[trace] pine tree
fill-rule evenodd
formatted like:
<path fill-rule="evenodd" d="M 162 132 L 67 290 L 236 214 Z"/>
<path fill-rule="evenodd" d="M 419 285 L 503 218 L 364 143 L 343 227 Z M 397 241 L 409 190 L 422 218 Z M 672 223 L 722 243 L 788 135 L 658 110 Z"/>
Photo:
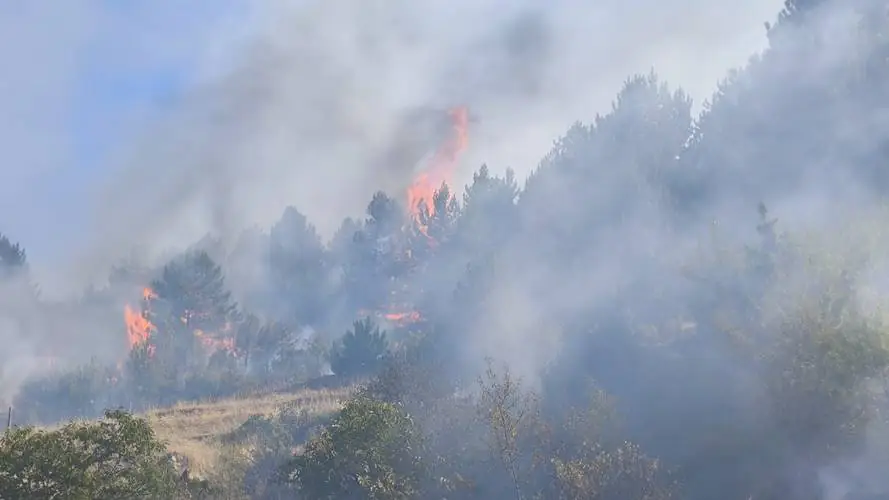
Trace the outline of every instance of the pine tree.
<path fill-rule="evenodd" d="M 292 207 L 288 207 L 281 218 L 271 229 L 269 241 L 268 268 L 272 289 L 269 297 L 271 317 L 295 325 L 317 325 L 324 319 L 327 300 L 330 294 L 328 279 L 327 257 L 324 246 L 316 230 L 299 211 Z"/>
<path fill-rule="evenodd" d="M 148 317 L 156 328 L 151 340 L 156 352 L 152 361 L 158 367 L 154 370 L 164 372 L 158 378 L 166 381 L 175 380 L 178 387 L 182 387 L 186 379 L 204 366 L 202 337 L 212 339 L 233 338 L 240 316 L 237 306 L 226 287 L 222 269 L 204 251 L 191 251 L 167 264 L 161 273 L 161 277 L 150 285 L 156 296 L 148 305 Z"/>
<path fill-rule="evenodd" d="M 501 244 L 518 230 L 515 206 L 519 191 L 513 170 L 508 169 L 503 177 L 491 176 L 487 165 L 483 165 L 473 176 L 473 182 L 467 188 L 463 196 L 463 204 L 461 216 L 458 221 L 457 236 L 462 247 L 474 256 L 484 255 Z"/>
<path fill-rule="evenodd" d="M 353 377 L 373 374 L 381 366 L 388 347 L 385 333 L 369 318 L 354 322 L 352 329 L 346 333 L 331 354 L 330 365 L 335 374 L 344 377 Z"/>
<path fill-rule="evenodd" d="M 27 259 L 25 249 L 18 243 L 12 242 L 7 236 L 0 233 L 0 278 L 4 278 L 9 277 L 22 271 L 27 268 Z"/>
<path fill-rule="evenodd" d="M 415 222 L 424 228 L 423 232 L 429 241 L 435 246 L 445 244 L 453 234 L 456 222 L 460 215 L 460 206 L 448 185 L 443 182 L 439 188 L 433 194 L 432 213 L 425 204 L 420 206 L 419 220 Z"/>
<path fill-rule="evenodd" d="M 366 210 L 367 217 L 363 225 L 363 229 L 354 233 L 343 266 L 343 278 L 341 284 L 346 296 L 344 301 L 348 310 L 352 311 L 365 310 L 379 310 L 386 303 L 392 288 L 392 282 L 409 270 L 409 263 L 405 258 L 407 247 L 403 229 L 406 221 L 404 212 L 399 204 L 383 192 L 376 192 Z"/>
<path fill-rule="evenodd" d="M 206 252 L 194 251 L 170 262 L 163 269 L 161 279 L 154 281 L 151 286 L 158 298 L 167 304 L 170 317 L 177 319 L 191 330 L 200 330 L 206 332 L 218 332 L 231 326 L 238 318 L 237 306 L 226 287 L 223 272 L 220 266 L 214 262 Z"/>

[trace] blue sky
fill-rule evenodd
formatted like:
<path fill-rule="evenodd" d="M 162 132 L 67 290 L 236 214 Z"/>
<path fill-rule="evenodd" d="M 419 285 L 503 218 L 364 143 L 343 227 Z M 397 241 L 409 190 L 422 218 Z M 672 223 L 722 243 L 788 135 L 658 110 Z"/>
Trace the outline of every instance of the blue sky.
<path fill-rule="evenodd" d="M 545 5 L 557 50 L 537 77 L 545 88 L 534 102 L 469 87 L 463 90 L 476 92 L 489 136 L 474 136 L 471 162 L 514 167 L 523 176 L 571 121 L 605 111 L 628 74 L 655 69 L 667 80 L 704 99 L 729 67 L 741 64 L 765 41 L 762 21 L 773 18 L 782 0 L 755 0 L 749 3 L 705 0 L 600 0 L 531 0 L 507 4 L 499 0 L 426 0 L 419 2 L 198 0 L 99 0 L 0 2 L 0 198 L 0 230 L 27 247 L 33 263 L 54 264 L 74 246 L 104 245 L 106 234 L 116 234 L 120 246 L 145 244 L 129 241 L 132 218 L 156 216 L 154 231 L 145 237 L 156 243 L 165 235 L 177 241 L 224 223 L 268 223 L 289 203 L 314 212 L 308 214 L 315 223 L 334 230 L 343 216 L 361 212 L 362 179 L 378 176 L 348 158 L 373 151 L 379 130 L 372 130 L 379 116 L 391 116 L 423 99 L 435 102 L 444 86 L 435 77 L 441 66 L 473 74 L 500 52 L 478 54 L 465 47 L 489 44 L 492 31 L 501 32 L 531 4 Z M 263 95 L 261 110 L 250 92 L 225 97 L 225 104 L 257 111 L 248 131 L 237 131 L 239 124 L 204 123 L 206 148 L 225 161 L 225 182 L 193 186 L 210 162 L 190 158 L 175 162 L 150 148 L 122 162 L 148 135 L 147 127 L 167 108 L 177 108 L 196 80 L 239 62 L 233 48 L 250 36 L 276 44 L 275 55 L 293 58 L 248 61 L 264 71 L 241 73 L 274 90 Z M 165 183 L 166 193 L 128 185 L 112 206 L 100 206 L 96 194 L 104 184 L 130 182 L 115 175 L 123 170 Z M 407 47 L 391 22 L 409 22 L 424 35 Z M 368 39 L 379 40 L 373 62 L 364 55 Z M 165 176 L 154 176 L 152 160 L 168 162 Z M 100 213 L 120 214 L 116 232 Z M 309 130 L 304 144 L 283 131 Z M 137 210 L 126 210 L 135 197 L 152 200 Z M 316 141 L 319 127 L 326 131 L 325 141 Z M 347 148 L 329 148 L 332 143 L 351 145 Z"/>
<path fill-rule="evenodd" d="M 208 44 L 224 37 L 223 24 L 237 19 L 239 0 L 168 2 L 151 0 L 66 2 L 37 2 L 0 7 L 0 55 L 5 74 L 0 77 L 0 108 L 13 111 L 0 118 L 0 166 L 8 180 L 5 187 L 0 186 L 0 231 L 25 244 L 33 261 L 52 260 L 64 254 L 67 243 L 78 240 L 90 221 L 92 191 L 111 174 L 114 165 L 108 155 L 139 135 L 138 118 L 175 105 L 176 98 L 190 82 Z"/>

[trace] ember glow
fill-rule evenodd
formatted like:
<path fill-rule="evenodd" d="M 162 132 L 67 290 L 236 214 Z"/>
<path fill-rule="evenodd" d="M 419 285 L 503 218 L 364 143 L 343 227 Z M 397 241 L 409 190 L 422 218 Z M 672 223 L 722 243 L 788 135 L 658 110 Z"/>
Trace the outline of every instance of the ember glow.
<path fill-rule="evenodd" d="M 159 296 L 150 288 L 146 287 L 143 291 L 143 302 L 142 311 L 138 312 L 135 308 L 128 304 L 124 308 L 124 318 L 127 331 L 128 345 L 130 351 L 139 346 L 148 343 L 152 333 L 157 331 L 156 327 L 148 318 L 150 302 Z M 194 329 L 193 334 L 209 352 L 224 350 L 232 354 L 236 354 L 234 339 L 229 335 L 220 339 L 218 335 L 205 332 L 199 329 Z M 184 325 L 188 324 L 192 312 L 188 312 L 180 319 Z M 153 356 L 156 346 L 148 344 L 147 348 L 149 356 Z M 221 333 L 228 334 L 232 328 L 232 324 L 227 324 Z"/>
<path fill-rule="evenodd" d="M 194 334 L 205 348 L 213 352 L 223 350 L 228 352 L 234 356 L 236 353 L 235 346 L 233 338 L 215 338 L 198 329 L 194 331 Z"/>
<path fill-rule="evenodd" d="M 391 322 L 397 325 L 402 326 L 419 321 L 421 317 L 418 311 L 408 311 L 406 312 L 389 313 L 382 315 L 386 320 Z"/>
<path fill-rule="evenodd" d="M 439 189 L 443 183 L 450 184 L 460 156 L 468 145 L 468 127 L 469 119 L 467 107 L 457 107 L 448 111 L 451 121 L 452 128 L 450 136 L 436 151 L 427 169 L 416 178 L 408 189 L 407 196 L 407 201 L 410 212 L 413 217 L 421 227 L 421 231 L 425 229 L 420 222 L 419 218 L 421 207 L 425 207 L 429 215 L 434 214 L 434 205 L 433 198 L 435 191 Z"/>
<path fill-rule="evenodd" d="M 357 317 L 375 317 L 386 321 L 397 327 L 404 327 L 418 322 L 423 319 L 421 315 L 418 311 L 408 309 L 400 310 L 393 310 L 393 308 L 388 308 L 390 312 L 372 311 L 364 309 L 358 311 Z"/>

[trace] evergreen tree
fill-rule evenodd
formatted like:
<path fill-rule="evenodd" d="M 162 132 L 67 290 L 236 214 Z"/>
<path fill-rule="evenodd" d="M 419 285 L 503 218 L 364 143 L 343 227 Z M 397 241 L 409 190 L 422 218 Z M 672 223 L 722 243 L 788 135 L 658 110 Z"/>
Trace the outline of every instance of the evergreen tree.
<path fill-rule="evenodd" d="M 326 306 L 330 294 L 329 287 L 329 278 L 325 250 L 320 237 L 315 229 L 299 211 L 292 207 L 288 207 L 281 218 L 271 230 L 268 263 L 271 288 L 268 299 L 271 304 L 271 317 L 297 325 L 317 325 L 324 319 Z"/>
<path fill-rule="evenodd" d="M 688 149 L 682 155 L 682 171 L 695 195 L 697 208 L 729 200 L 748 203 L 779 198 L 790 192 L 848 185 L 856 185 L 856 200 L 871 194 L 882 195 L 889 189 L 889 174 L 884 165 L 889 146 L 876 131 L 884 120 L 881 110 L 889 101 L 889 25 L 885 22 L 887 3 L 883 0 L 842 2 L 822 0 L 788 0 L 774 27 L 769 25 L 769 46 L 741 69 L 731 73 L 706 105 Z"/>
<path fill-rule="evenodd" d="M 628 79 L 608 114 L 599 116 L 589 125 L 575 124 L 556 144 L 527 182 L 518 204 L 524 232 L 538 244 L 527 246 L 537 249 L 540 258 L 545 255 L 547 260 L 569 259 L 598 244 L 604 244 L 600 235 L 627 218 L 630 213 L 636 216 L 663 216 L 672 204 L 680 204 L 682 191 L 676 186 L 677 159 L 692 131 L 691 100 L 684 92 L 671 90 L 652 73 Z"/>
<path fill-rule="evenodd" d="M 482 165 L 478 172 L 473 174 L 473 182 L 467 187 L 463 197 L 462 211 L 457 230 L 461 250 L 468 253 L 470 257 L 475 257 L 485 255 L 505 242 L 508 237 L 514 236 L 518 229 L 515 206 L 520 192 L 512 169 L 508 169 L 503 177 L 492 176 L 487 165 Z"/>
<path fill-rule="evenodd" d="M 20 244 L 12 242 L 7 236 L 0 233 L 0 278 L 6 278 L 24 270 L 27 265 L 26 253 Z"/>
<path fill-rule="evenodd" d="M 156 328 L 150 341 L 155 347 L 151 362 L 153 371 L 163 371 L 158 380 L 175 381 L 177 387 L 182 388 L 186 380 L 205 367 L 204 354 L 208 349 L 201 343 L 209 339 L 229 339 L 234 337 L 240 316 L 237 306 L 226 287 L 222 269 L 204 251 L 191 251 L 172 261 L 163 268 L 160 279 L 153 281 L 151 288 L 156 296 L 148 303 L 148 318 Z"/>
<path fill-rule="evenodd" d="M 406 257 L 406 244 L 403 230 L 406 219 L 401 207 L 397 202 L 381 192 L 376 192 L 368 206 L 366 212 L 368 216 L 363 225 L 363 229 L 354 234 L 343 267 L 343 277 L 341 285 L 346 292 L 346 301 L 347 309 L 352 311 L 371 310 L 379 310 L 385 305 L 392 290 L 392 281 L 404 274 L 410 267 Z"/>
<path fill-rule="evenodd" d="M 372 239 L 378 240 L 382 238 L 388 238 L 396 236 L 400 233 L 405 221 L 405 217 L 403 209 L 398 202 L 382 192 L 376 192 L 369 203 L 366 212 L 368 217 L 365 222 L 365 227 L 368 234 Z"/>
<path fill-rule="evenodd" d="M 346 333 L 331 354 L 330 360 L 331 368 L 335 374 L 346 378 L 374 374 L 382 364 L 383 357 L 386 353 L 388 346 L 385 333 L 369 318 L 354 322 L 352 329 Z"/>
<path fill-rule="evenodd" d="M 422 227 L 427 240 L 434 246 L 445 245 L 454 232 L 456 222 L 460 215 L 460 206 L 448 185 L 443 182 L 439 189 L 433 193 L 432 213 L 425 204 L 421 205 L 418 219 L 415 223 Z"/>
<path fill-rule="evenodd" d="M 239 317 L 237 307 L 225 285 L 225 280 L 221 267 L 213 261 L 207 253 L 202 251 L 193 251 L 167 264 L 163 269 L 161 278 L 153 282 L 151 287 L 158 299 L 166 304 L 168 317 L 179 321 L 191 330 L 200 330 L 206 332 L 218 332 L 228 329 Z"/>

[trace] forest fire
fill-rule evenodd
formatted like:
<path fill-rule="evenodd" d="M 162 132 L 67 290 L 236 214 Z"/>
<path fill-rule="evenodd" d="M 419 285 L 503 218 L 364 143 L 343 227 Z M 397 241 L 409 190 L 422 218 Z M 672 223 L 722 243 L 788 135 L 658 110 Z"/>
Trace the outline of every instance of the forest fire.
<path fill-rule="evenodd" d="M 152 333 L 157 331 L 156 327 L 148 318 L 149 302 L 159 296 L 151 288 L 145 287 L 143 291 L 143 305 L 141 313 L 127 303 L 124 308 L 124 317 L 127 333 L 129 351 L 148 343 Z M 224 350 L 232 354 L 236 353 L 233 338 L 217 338 L 199 329 L 195 329 L 193 334 L 207 350 L 214 352 L 220 350 Z M 154 356 L 155 346 L 147 345 L 149 357 Z M 183 323 L 187 325 L 187 318 L 181 318 Z M 231 325 L 226 325 L 229 330 Z"/>
<path fill-rule="evenodd" d="M 421 222 L 420 215 L 421 207 L 425 206 L 430 216 L 435 212 L 433 198 L 435 191 L 441 187 L 442 183 L 450 183 L 455 168 L 460 155 L 466 148 L 468 144 L 468 132 L 469 116 L 467 107 L 457 107 L 448 111 L 451 122 L 451 135 L 436 151 L 429 166 L 412 183 L 407 192 L 407 202 L 411 214 L 425 235 L 425 227 Z"/>
<path fill-rule="evenodd" d="M 386 320 L 395 325 L 403 327 L 417 322 L 424 318 L 416 311 L 406 311 L 408 312 L 387 313 L 382 316 L 387 319 Z"/>
<path fill-rule="evenodd" d="M 359 317 L 370 317 L 372 316 L 385 321 L 397 327 L 405 327 L 418 322 L 423 319 L 421 315 L 418 311 L 410 310 L 406 309 L 401 311 L 385 312 L 378 311 L 374 312 L 366 309 L 363 309 L 357 312 Z"/>
<path fill-rule="evenodd" d="M 235 346 L 233 338 L 215 338 L 198 329 L 194 331 L 194 334 L 205 348 L 213 352 L 223 350 L 233 355 L 236 354 Z"/>
<path fill-rule="evenodd" d="M 416 311 L 407 311 L 409 312 L 387 313 L 383 315 L 386 320 L 398 325 L 401 326 L 419 321 L 421 319 L 421 315 Z"/>
<path fill-rule="evenodd" d="M 407 205 L 412 219 L 421 233 L 428 238 L 430 244 L 434 246 L 437 242 L 430 236 L 423 215 L 430 216 L 435 214 L 434 194 L 445 184 L 450 185 L 460 156 L 468 146 L 468 127 L 470 119 L 467 107 L 461 106 L 447 110 L 450 123 L 449 133 L 443 143 L 439 145 L 425 169 L 412 182 L 407 191 Z M 404 327 L 419 322 L 422 318 L 419 312 L 408 308 L 400 308 L 396 311 L 378 312 L 377 316 L 398 327 Z"/>
<path fill-rule="evenodd" d="M 127 331 L 128 343 L 129 350 L 131 350 L 144 343 L 148 342 L 151 332 L 155 330 L 154 326 L 147 317 L 145 312 L 140 313 L 128 304 L 124 307 L 124 318 Z M 151 288 L 147 287 L 143 289 L 143 302 L 147 302 L 157 296 Z"/>
<path fill-rule="evenodd" d="M 435 151 L 428 165 L 411 183 L 407 191 L 407 200 L 410 215 L 417 225 L 419 230 L 428 237 L 427 231 L 422 214 L 431 215 L 435 214 L 434 193 L 444 184 L 450 184 L 460 156 L 468 146 L 468 133 L 469 115 L 467 107 L 459 106 L 447 111 L 450 128 L 446 138 Z M 153 355 L 156 346 L 149 344 L 157 328 L 149 319 L 150 303 L 159 296 L 152 288 L 144 287 L 142 295 L 142 308 L 125 305 L 124 312 L 128 346 L 130 351 L 142 345 L 147 345 L 149 356 Z M 236 354 L 234 338 L 229 335 L 221 336 L 195 328 L 192 333 L 208 351 L 213 352 L 223 350 L 232 354 Z M 419 312 L 407 309 L 379 313 L 378 316 L 397 326 L 404 326 L 421 321 Z M 181 318 L 186 326 L 190 323 L 186 318 Z"/>

